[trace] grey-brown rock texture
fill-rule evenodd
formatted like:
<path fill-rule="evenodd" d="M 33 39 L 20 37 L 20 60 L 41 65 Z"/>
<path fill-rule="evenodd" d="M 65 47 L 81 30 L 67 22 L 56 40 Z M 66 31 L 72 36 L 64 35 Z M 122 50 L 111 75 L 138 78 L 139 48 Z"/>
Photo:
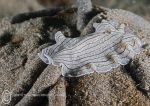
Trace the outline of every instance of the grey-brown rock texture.
<path fill-rule="evenodd" d="M 41 61 L 37 55 L 42 49 L 54 43 L 53 38 L 55 33 L 59 30 L 63 31 L 67 36 L 71 37 L 79 33 L 73 27 L 74 23 L 70 24 L 69 22 L 76 22 L 69 19 L 65 19 L 45 18 L 39 18 L 32 20 L 27 21 L 20 24 L 11 25 L 10 22 L 11 18 L 3 18 L 0 23 L 0 93 L 1 97 L 0 104 L 2 106 L 67 106 L 65 105 L 72 106 L 149 106 L 150 104 L 149 100 L 150 94 L 150 48 L 149 44 L 150 36 L 150 23 L 142 18 L 130 12 L 122 10 L 116 9 L 111 9 L 98 7 L 94 7 L 93 13 L 96 13 L 81 33 L 81 37 L 89 33 L 93 32 L 92 23 L 95 22 L 101 22 L 102 19 L 111 20 L 116 20 L 120 23 L 124 23 L 128 25 L 129 28 L 133 30 L 136 35 L 139 36 L 142 41 L 145 45 L 143 46 L 144 50 L 141 54 L 137 55 L 128 65 L 119 67 L 110 72 L 101 74 L 95 73 L 81 77 L 77 78 L 65 78 L 61 76 L 60 68 L 51 65 L 47 65 Z M 57 21 L 57 25 L 53 24 Z"/>

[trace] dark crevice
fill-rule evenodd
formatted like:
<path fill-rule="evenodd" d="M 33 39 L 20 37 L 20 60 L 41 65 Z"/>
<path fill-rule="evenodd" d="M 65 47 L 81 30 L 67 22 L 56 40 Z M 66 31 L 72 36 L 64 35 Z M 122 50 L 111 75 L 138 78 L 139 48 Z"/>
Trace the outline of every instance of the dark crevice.
<path fill-rule="evenodd" d="M 68 82 L 68 86 L 66 88 L 66 92 L 67 90 L 66 94 L 67 98 L 66 96 L 67 103 L 65 104 L 68 106 L 72 106 L 77 105 L 78 102 L 79 104 L 78 97 L 74 95 L 76 95 L 75 90 L 76 89 L 74 89 L 77 84 L 78 84 L 78 80 L 80 79 L 77 78 L 66 78 L 67 82 Z"/>
<path fill-rule="evenodd" d="M 75 26 L 71 26 L 71 24 L 69 27 L 72 33 L 71 38 L 79 37 L 80 35 L 80 33 Z"/>
<path fill-rule="evenodd" d="M 100 13 L 104 11 L 98 11 L 95 9 L 91 9 L 93 10 L 85 14 L 86 18 L 85 23 L 88 24 L 89 20 L 90 20 L 95 16 Z"/>
<path fill-rule="evenodd" d="M 47 95 L 50 89 L 50 87 L 49 87 L 45 89 L 41 92 L 39 94 L 38 92 L 39 96 L 33 97 L 32 98 L 31 96 L 32 100 L 29 104 L 28 102 L 28 106 L 39 106 L 40 103 L 40 106 L 46 106 L 47 103 L 48 105 L 48 96 L 40 96 L 41 93 L 41 95 Z"/>
<path fill-rule="evenodd" d="M 13 17 L 12 16 L 11 24 L 14 24 L 23 22 L 27 20 L 32 19 L 39 17 L 50 16 L 54 16 L 55 15 L 62 10 L 64 9 L 60 8 L 52 8 L 50 9 L 46 9 L 32 12 L 22 13 L 17 15 Z"/>
<path fill-rule="evenodd" d="M 7 31 L 5 31 L 0 37 L 0 46 L 4 46 L 5 45 L 9 42 L 11 41 L 12 35 L 12 34 Z"/>
<path fill-rule="evenodd" d="M 146 43 L 147 44 L 143 44 L 141 47 L 144 49 L 145 49 L 150 45 Z"/>
<path fill-rule="evenodd" d="M 24 55 L 23 58 L 24 58 L 22 62 L 22 66 L 25 66 L 27 62 L 28 58 L 27 55 Z"/>
<path fill-rule="evenodd" d="M 148 94 L 148 90 L 144 89 L 144 83 L 142 81 L 142 76 L 145 76 L 142 74 L 143 73 L 139 71 L 138 68 L 139 65 L 136 63 L 135 65 L 135 63 L 131 61 L 124 67 L 127 72 L 128 75 L 132 77 L 131 78 L 135 81 L 135 85 L 137 89 L 143 93 L 147 98 L 148 96 L 147 92 Z"/>

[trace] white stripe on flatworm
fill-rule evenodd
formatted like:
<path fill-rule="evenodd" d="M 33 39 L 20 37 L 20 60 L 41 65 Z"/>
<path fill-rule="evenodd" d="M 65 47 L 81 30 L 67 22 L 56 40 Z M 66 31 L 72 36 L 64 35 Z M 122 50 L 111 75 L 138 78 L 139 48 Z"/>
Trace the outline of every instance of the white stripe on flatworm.
<path fill-rule="evenodd" d="M 41 59 L 47 64 L 51 64 L 61 66 L 62 75 L 68 77 L 76 77 L 92 73 L 95 71 L 98 72 L 106 72 L 110 71 L 114 68 L 116 68 L 121 65 L 126 65 L 129 61 L 130 59 L 134 58 L 135 54 L 139 53 L 141 49 L 141 42 L 137 36 L 132 33 L 125 32 L 125 25 L 123 24 L 120 25 L 118 22 L 114 21 L 108 21 L 104 20 L 100 23 L 94 23 L 93 26 L 95 28 L 95 32 L 89 35 L 91 35 L 91 36 L 72 38 L 66 38 L 59 30 L 55 35 L 56 44 L 53 45 L 46 48 L 42 50 L 42 52 L 38 54 Z"/>

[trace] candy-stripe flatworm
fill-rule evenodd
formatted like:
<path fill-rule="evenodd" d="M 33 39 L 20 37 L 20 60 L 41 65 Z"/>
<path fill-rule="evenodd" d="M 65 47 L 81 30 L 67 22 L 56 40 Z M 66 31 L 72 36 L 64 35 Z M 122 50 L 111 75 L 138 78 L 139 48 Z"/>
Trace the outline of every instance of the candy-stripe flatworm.
<path fill-rule="evenodd" d="M 121 65 L 126 65 L 129 61 L 130 59 L 134 58 L 135 54 L 139 53 L 141 49 L 141 42 L 139 38 L 137 36 L 130 32 L 125 32 L 125 30 L 126 26 L 115 21 L 108 21 L 104 20 L 100 23 L 94 23 L 93 26 L 95 28 L 95 32 L 84 37 L 70 38 L 66 38 L 59 30 L 55 35 L 56 44 L 53 45 L 46 48 L 42 50 L 42 52 L 38 54 L 41 59 L 47 64 L 51 64 L 59 66 L 61 66 L 62 75 L 66 77 L 76 77 L 92 73 L 95 71 L 98 72 L 106 72 L 110 71 L 114 68 L 116 68 Z"/>

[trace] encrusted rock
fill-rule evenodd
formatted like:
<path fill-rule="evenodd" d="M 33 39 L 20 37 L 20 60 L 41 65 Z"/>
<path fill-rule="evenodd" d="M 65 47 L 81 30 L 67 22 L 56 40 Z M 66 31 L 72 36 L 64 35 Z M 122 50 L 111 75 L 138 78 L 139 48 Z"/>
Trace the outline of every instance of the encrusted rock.
<path fill-rule="evenodd" d="M 128 25 L 142 41 L 144 45 L 144 51 L 136 57 L 125 67 L 121 66 L 111 72 L 98 74 L 99 73 L 94 73 L 83 77 L 67 79 L 68 83 L 66 86 L 65 78 L 61 77 L 61 73 L 58 67 L 52 66 L 48 66 L 41 61 L 37 55 L 42 49 L 54 43 L 53 39 L 53 35 L 59 30 L 63 32 L 67 33 L 67 36 L 75 35 L 78 33 L 71 27 L 58 22 L 59 25 L 55 26 L 51 24 L 52 20 L 44 20 L 39 18 L 15 25 L 10 25 L 10 18 L 4 18 L 0 23 L 0 88 L 0 94 L 1 95 L 0 105 L 13 106 L 16 104 L 20 106 L 32 105 L 37 103 L 44 104 L 51 106 L 53 105 L 56 106 L 75 105 L 90 106 L 98 106 L 100 105 L 105 106 L 114 105 L 145 106 L 149 106 L 149 100 L 150 74 L 149 70 L 150 66 L 149 51 L 150 29 L 150 24 L 146 21 L 140 17 L 130 12 L 128 12 L 123 10 L 99 8 L 96 9 L 99 13 L 97 16 L 92 19 L 82 33 L 82 35 L 93 32 L 92 23 L 95 22 L 101 22 L 102 19 L 111 20 L 115 20 L 120 23 L 124 23 Z M 7 101 L 5 93 L 9 97 L 11 93 L 11 101 Z M 48 96 L 33 97 L 36 95 L 43 95 L 47 95 Z M 3 104 L 7 102 L 9 104 Z"/>

